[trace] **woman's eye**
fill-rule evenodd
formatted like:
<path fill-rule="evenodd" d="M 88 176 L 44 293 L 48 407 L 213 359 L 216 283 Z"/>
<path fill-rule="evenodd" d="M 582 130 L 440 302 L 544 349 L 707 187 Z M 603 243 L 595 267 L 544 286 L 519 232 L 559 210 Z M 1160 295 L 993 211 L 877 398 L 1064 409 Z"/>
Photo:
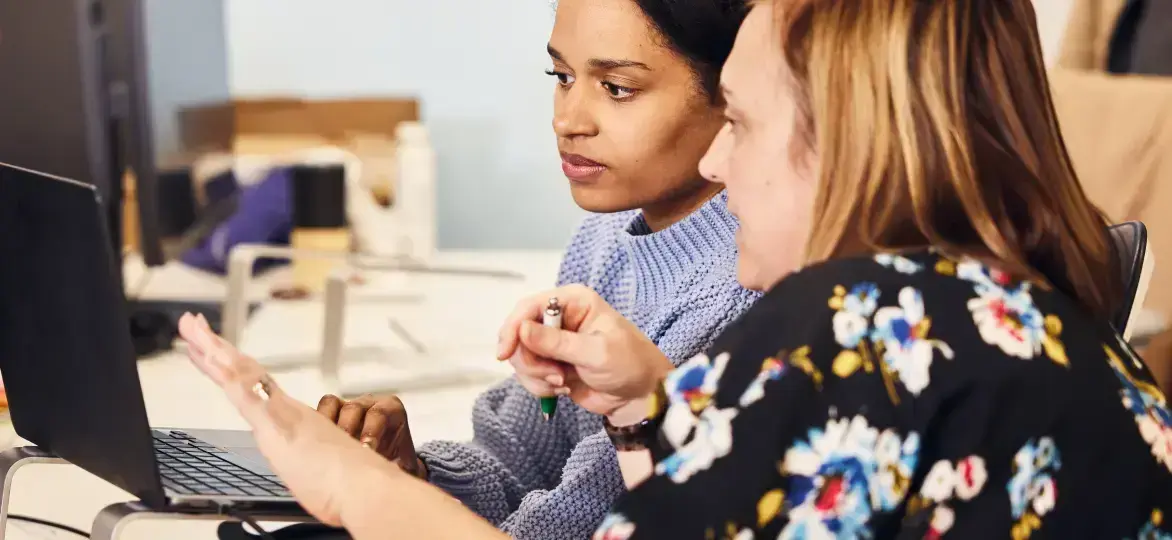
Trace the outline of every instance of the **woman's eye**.
<path fill-rule="evenodd" d="M 607 82 L 600 83 L 612 98 L 621 100 L 630 98 L 635 94 L 635 90 L 615 84 Z"/>
<path fill-rule="evenodd" d="M 738 125 L 736 121 L 732 118 L 725 116 L 725 123 L 728 129 L 729 133 L 736 133 Z"/>
<path fill-rule="evenodd" d="M 558 80 L 558 84 L 562 86 L 568 86 L 574 82 L 574 78 L 569 74 L 552 70 L 547 70 L 546 74 L 554 77 Z"/>

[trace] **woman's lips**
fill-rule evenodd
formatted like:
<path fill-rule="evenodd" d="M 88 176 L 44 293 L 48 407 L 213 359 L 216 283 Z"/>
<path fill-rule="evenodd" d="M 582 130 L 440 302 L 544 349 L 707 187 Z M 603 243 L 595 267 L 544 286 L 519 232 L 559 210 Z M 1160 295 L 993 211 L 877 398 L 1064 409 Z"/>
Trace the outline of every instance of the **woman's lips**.
<path fill-rule="evenodd" d="M 561 153 L 563 173 L 571 180 L 576 181 L 586 181 L 595 178 L 608 168 L 604 165 L 579 155 Z"/>

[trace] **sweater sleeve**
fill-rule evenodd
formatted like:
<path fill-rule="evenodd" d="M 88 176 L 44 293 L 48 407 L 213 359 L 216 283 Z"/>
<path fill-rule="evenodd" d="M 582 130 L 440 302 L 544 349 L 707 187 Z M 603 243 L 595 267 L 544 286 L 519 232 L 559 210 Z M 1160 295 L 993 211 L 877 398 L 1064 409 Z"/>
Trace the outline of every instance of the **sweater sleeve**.
<path fill-rule="evenodd" d="M 580 441 L 567 461 L 560 483 L 552 489 L 532 491 L 524 497 L 519 507 L 501 526 L 502 530 L 517 539 L 552 540 L 578 540 L 590 537 L 615 500 L 625 491 L 614 447 L 605 432 L 599 431 Z"/>
<path fill-rule="evenodd" d="M 573 448 L 573 434 L 577 432 L 577 415 L 569 413 L 575 406 L 563 397 L 559 405 L 560 413 L 547 423 L 541 415 L 539 402 L 513 378 L 495 386 L 478 398 L 473 411 L 474 439 L 469 442 L 435 441 L 420 446 L 419 455 L 428 468 L 430 482 L 460 500 L 472 510 L 499 527 L 528 500 L 528 507 L 534 507 L 532 493 L 542 493 L 556 486 Z M 559 269 L 558 285 L 577 283 L 589 284 L 590 270 L 595 258 L 605 251 L 599 249 L 615 219 L 611 216 L 595 215 L 585 219 L 570 242 Z"/>
<path fill-rule="evenodd" d="M 558 414 L 547 423 L 541 416 L 538 401 L 513 379 L 507 379 L 478 398 L 473 411 L 474 438 L 469 442 L 434 441 L 424 444 L 418 452 L 428 469 L 430 482 L 460 500 L 472 510 L 499 527 L 521 504 L 527 493 L 553 487 L 573 445 L 568 436 L 575 421 L 572 414 Z M 562 406 L 568 409 L 570 405 L 563 400 Z"/>

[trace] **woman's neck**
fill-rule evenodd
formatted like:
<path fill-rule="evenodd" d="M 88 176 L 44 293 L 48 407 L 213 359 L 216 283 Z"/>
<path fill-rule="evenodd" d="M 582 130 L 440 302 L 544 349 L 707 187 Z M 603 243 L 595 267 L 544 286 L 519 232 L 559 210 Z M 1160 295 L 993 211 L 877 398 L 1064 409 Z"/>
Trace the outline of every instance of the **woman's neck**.
<path fill-rule="evenodd" d="M 722 185 L 704 181 L 700 186 L 660 202 L 641 208 L 644 221 L 651 232 L 658 232 L 669 227 L 697 210 L 723 189 Z"/>

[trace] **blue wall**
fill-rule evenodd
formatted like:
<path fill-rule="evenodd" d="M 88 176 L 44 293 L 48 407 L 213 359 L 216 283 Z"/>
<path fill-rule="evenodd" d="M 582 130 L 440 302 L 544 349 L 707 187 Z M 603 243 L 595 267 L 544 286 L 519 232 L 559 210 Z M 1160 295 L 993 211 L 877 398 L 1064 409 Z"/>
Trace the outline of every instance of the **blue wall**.
<path fill-rule="evenodd" d="M 225 24 L 224 0 L 144 0 L 151 111 L 157 155 L 164 159 L 179 150 L 179 140 L 177 114 L 183 108 L 203 103 L 222 102 L 230 98 L 227 39 Z"/>

